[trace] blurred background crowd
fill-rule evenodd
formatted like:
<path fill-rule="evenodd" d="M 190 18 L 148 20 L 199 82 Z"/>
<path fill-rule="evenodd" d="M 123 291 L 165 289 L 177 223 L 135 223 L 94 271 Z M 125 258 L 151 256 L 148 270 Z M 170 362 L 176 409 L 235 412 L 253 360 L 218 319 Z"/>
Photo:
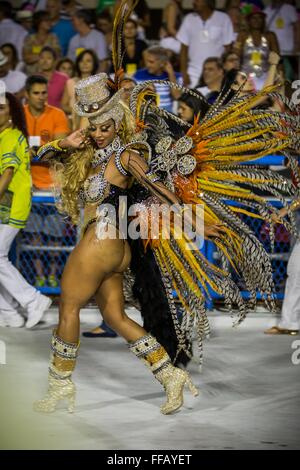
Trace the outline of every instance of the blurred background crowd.
<path fill-rule="evenodd" d="M 125 74 L 121 84 L 128 100 L 135 85 L 146 80 L 167 80 L 193 89 L 207 99 L 203 101 L 169 87 L 167 83 L 154 84 L 159 106 L 178 115 L 187 122 L 192 123 L 196 117 L 201 120 L 209 108 L 221 94 L 228 100 L 237 90 L 246 97 L 268 85 L 278 84 L 278 91 L 289 100 L 295 92 L 295 82 L 300 76 L 300 19 L 297 1 L 251 0 L 244 2 L 237 0 L 140 0 L 126 24 L 123 39 L 126 50 L 123 63 Z M 62 138 L 85 123 L 78 121 L 73 112 L 75 100 L 75 86 L 78 81 L 99 72 L 112 73 L 111 45 L 114 16 L 120 0 L 32 0 L 27 2 L 15 1 L 0 1 L 0 82 L 4 83 L 7 91 L 20 100 L 25 112 L 31 159 L 31 173 L 34 190 L 51 191 L 53 185 L 51 174 L 46 164 L 33 161 L 36 150 L 49 141 Z M 46 242 L 40 238 L 47 236 L 54 246 L 45 264 L 37 253 L 33 260 L 35 277 L 29 281 L 39 288 L 47 286 L 58 287 L 57 261 L 59 257 L 55 247 L 60 247 L 65 224 L 58 219 L 52 208 L 42 215 L 33 206 L 25 231 L 27 244 L 38 247 Z M 284 100 L 263 99 L 255 105 L 285 111 Z"/>

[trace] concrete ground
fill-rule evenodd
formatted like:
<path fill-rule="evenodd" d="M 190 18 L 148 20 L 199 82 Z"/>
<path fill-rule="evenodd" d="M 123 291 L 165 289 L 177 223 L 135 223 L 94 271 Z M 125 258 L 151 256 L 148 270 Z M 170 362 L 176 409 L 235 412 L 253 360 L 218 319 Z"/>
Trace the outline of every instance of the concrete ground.
<path fill-rule="evenodd" d="M 46 390 L 50 335 L 58 314 L 53 308 L 46 316 L 46 322 L 32 330 L 0 328 L 0 449 L 112 449 L 116 450 L 165 449 L 300 449 L 300 364 L 293 364 L 292 357 L 293 352 L 295 361 L 300 363 L 300 336 L 265 336 L 262 331 L 272 323 L 270 316 L 263 313 L 252 314 L 240 327 L 232 329 L 230 317 L 216 312 L 211 315 L 212 335 L 210 340 L 205 343 L 203 372 L 199 372 L 196 362 L 191 363 L 189 368 L 196 384 L 200 389 L 200 394 L 196 399 L 186 392 L 185 406 L 177 413 L 170 416 L 160 415 L 159 406 L 164 401 L 164 394 L 159 383 L 154 380 L 150 372 L 128 351 L 123 339 L 82 339 L 78 363 L 74 376 L 78 392 L 75 413 L 70 415 L 62 406 L 52 415 L 40 415 L 32 411 L 32 402 L 42 397 Z M 98 323 L 100 318 L 95 309 L 82 312 L 82 331 Z M 138 318 L 138 313 L 132 309 L 129 313 L 134 318 Z"/>

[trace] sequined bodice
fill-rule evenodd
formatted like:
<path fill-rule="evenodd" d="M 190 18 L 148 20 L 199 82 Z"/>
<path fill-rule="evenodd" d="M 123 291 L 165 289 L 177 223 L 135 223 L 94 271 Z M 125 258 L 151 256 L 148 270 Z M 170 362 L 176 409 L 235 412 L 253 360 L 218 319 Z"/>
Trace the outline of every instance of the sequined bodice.
<path fill-rule="evenodd" d="M 79 196 L 81 200 L 84 204 L 89 203 L 97 202 L 98 204 L 102 200 L 105 194 L 105 191 L 109 184 L 107 180 L 104 177 L 104 173 L 107 165 L 103 164 L 97 173 L 89 176 L 85 181 L 82 188 L 80 189 Z"/>
<path fill-rule="evenodd" d="M 249 36 L 245 42 L 243 54 L 243 71 L 248 74 L 252 73 L 258 78 L 268 71 L 268 63 L 269 49 L 268 42 L 266 37 L 262 36 L 261 40 L 261 44 L 255 47 L 252 36 Z"/>
<path fill-rule="evenodd" d="M 88 225 L 97 219 L 97 211 L 101 205 L 109 205 L 114 209 L 116 214 L 118 214 L 120 199 L 121 196 L 127 196 L 127 188 L 122 188 L 111 183 L 104 177 L 105 171 L 110 160 L 110 157 L 107 160 L 102 162 L 97 168 L 97 172 L 87 177 L 79 193 L 79 197 L 84 207 L 84 213 L 83 230 L 84 232 Z M 116 154 L 114 158 L 117 168 L 122 175 L 128 176 L 127 172 L 122 168 L 118 154 Z"/>
<path fill-rule="evenodd" d="M 118 216 L 119 211 L 119 207 L 122 196 L 126 197 L 128 193 L 128 189 L 119 187 L 112 184 L 108 183 L 105 193 L 104 197 L 100 200 L 96 202 L 86 202 L 84 208 L 83 232 L 86 228 L 86 227 L 97 219 L 97 211 L 101 205 L 110 205 Z"/>

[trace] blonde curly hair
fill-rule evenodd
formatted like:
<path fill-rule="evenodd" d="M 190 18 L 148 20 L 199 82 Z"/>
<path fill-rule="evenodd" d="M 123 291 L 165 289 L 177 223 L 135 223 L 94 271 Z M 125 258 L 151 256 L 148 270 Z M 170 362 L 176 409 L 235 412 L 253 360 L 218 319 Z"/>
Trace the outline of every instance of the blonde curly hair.
<path fill-rule="evenodd" d="M 67 215 L 71 218 L 72 223 L 78 224 L 80 216 L 80 208 L 79 191 L 87 177 L 91 166 L 91 161 L 94 155 L 95 146 L 89 137 L 87 138 L 85 147 L 81 149 L 75 149 L 64 159 L 63 163 L 57 162 L 51 162 L 56 198 L 56 205 L 59 211 Z M 124 144 L 128 143 L 133 139 L 136 128 L 134 117 L 125 102 L 119 101 L 124 111 L 124 116 L 119 129 L 118 134 Z"/>

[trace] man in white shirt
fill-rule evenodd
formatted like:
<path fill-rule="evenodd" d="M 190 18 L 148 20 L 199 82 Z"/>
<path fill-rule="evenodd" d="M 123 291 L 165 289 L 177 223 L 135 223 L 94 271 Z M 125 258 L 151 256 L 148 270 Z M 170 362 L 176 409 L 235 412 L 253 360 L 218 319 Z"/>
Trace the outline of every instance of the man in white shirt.
<path fill-rule="evenodd" d="M 72 17 L 72 22 L 74 27 L 78 33 L 71 40 L 69 44 L 68 53 L 68 57 L 73 60 L 76 60 L 76 58 L 80 52 L 85 49 L 93 49 L 97 55 L 100 61 L 100 69 L 101 67 L 101 62 L 108 58 L 108 54 L 105 37 L 100 31 L 95 30 L 90 27 L 91 21 L 90 15 L 87 11 L 83 10 L 79 10 Z"/>
<path fill-rule="evenodd" d="M 18 54 L 18 59 L 21 60 L 24 40 L 28 33 L 27 30 L 20 25 L 13 21 L 12 16 L 12 6 L 9 2 L 5 1 L 0 1 L 0 46 L 8 42 L 14 44 L 17 50 Z"/>
<path fill-rule="evenodd" d="M 281 52 L 288 52 L 299 51 L 300 47 L 300 32 L 299 34 L 300 26 L 296 8 L 288 3 L 276 0 L 273 0 L 270 5 L 265 8 L 266 20 L 267 29 L 275 33 L 278 39 Z"/>
<path fill-rule="evenodd" d="M 181 71 L 185 85 L 193 88 L 197 84 L 202 71 L 203 64 L 206 58 L 211 57 L 220 57 L 230 46 L 234 39 L 234 34 L 231 21 L 227 14 L 214 10 L 212 0 L 194 0 L 194 12 L 189 14 L 184 18 L 176 37 L 181 42 L 180 63 Z"/>
<path fill-rule="evenodd" d="M 26 79 L 27 78 L 25 74 L 19 71 L 9 70 L 8 58 L 0 50 L 0 81 L 4 82 L 6 91 L 16 95 L 19 99 L 23 97 Z"/>
<path fill-rule="evenodd" d="M 200 78 L 200 82 L 199 87 L 196 88 L 205 98 L 213 92 L 219 93 L 221 90 L 222 81 L 224 76 L 224 72 L 221 60 L 217 57 L 209 57 L 204 61 L 203 68 L 203 72 Z"/>

